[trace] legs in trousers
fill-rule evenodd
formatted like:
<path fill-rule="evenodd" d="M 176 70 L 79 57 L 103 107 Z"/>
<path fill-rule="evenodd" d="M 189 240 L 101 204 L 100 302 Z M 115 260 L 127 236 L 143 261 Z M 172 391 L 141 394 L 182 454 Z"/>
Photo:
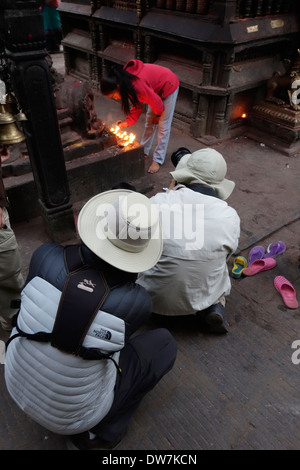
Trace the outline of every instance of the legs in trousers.
<path fill-rule="evenodd" d="M 11 301 L 20 299 L 20 293 L 24 284 L 24 280 L 21 271 L 22 265 L 21 258 L 14 232 L 11 228 L 7 210 L 6 208 L 2 208 L 4 214 L 7 227 L 0 230 L 0 322 L 3 329 L 10 331 L 11 329 L 11 319 L 17 311 L 19 309 L 11 308 Z"/>
<path fill-rule="evenodd" d="M 143 333 L 131 339 L 121 352 L 119 362 L 122 372 L 118 377 L 115 389 L 115 399 L 109 412 L 103 420 L 90 430 L 100 438 L 112 442 L 116 441 L 124 434 L 133 415 L 142 399 L 161 379 L 164 375 L 172 369 L 176 358 L 177 348 L 176 342 L 168 330 L 161 328 Z"/>
<path fill-rule="evenodd" d="M 157 143 L 153 155 L 153 160 L 162 165 L 164 162 L 167 150 L 172 122 L 179 89 L 176 90 L 176 91 L 163 100 L 164 106 L 164 110 L 159 120 L 159 124 L 153 124 L 153 118 L 154 114 L 149 105 L 146 115 L 144 134 L 143 135 L 140 143 L 144 146 L 144 153 L 148 156 L 150 151 L 156 131 L 157 131 Z"/>

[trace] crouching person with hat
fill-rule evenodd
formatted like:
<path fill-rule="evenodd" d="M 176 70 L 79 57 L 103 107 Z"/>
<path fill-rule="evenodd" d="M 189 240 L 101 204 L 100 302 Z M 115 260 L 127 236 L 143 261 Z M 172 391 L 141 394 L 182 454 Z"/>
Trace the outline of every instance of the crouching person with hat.
<path fill-rule="evenodd" d="M 68 449 L 114 449 L 125 434 L 129 422 L 142 399 L 173 366 L 176 356 L 176 343 L 168 330 L 161 328 L 133 335 L 149 318 L 152 311 L 152 301 L 145 289 L 135 283 L 138 271 L 151 268 L 159 260 L 162 250 L 162 238 L 158 210 L 146 196 L 129 190 L 112 190 L 100 194 L 89 200 L 82 209 L 78 218 L 78 232 L 82 242 L 78 245 L 62 246 L 52 243 L 40 246 L 33 255 L 25 287 L 22 292 L 20 311 L 14 321 L 15 326 L 7 346 L 5 370 L 5 379 L 8 392 L 20 408 L 35 421 L 45 428 L 55 433 L 67 436 Z"/>
<path fill-rule="evenodd" d="M 231 194 L 235 186 L 234 182 L 226 179 L 227 165 L 222 155 L 214 149 L 205 148 L 192 153 L 183 147 L 174 152 L 171 158 L 175 168 L 171 173 L 173 180 L 168 191 L 154 196 L 150 199 L 158 207 L 161 217 L 164 243 L 162 255 L 158 263 L 148 270 L 139 274 L 137 282 L 149 292 L 153 299 L 153 313 L 166 316 L 185 315 L 196 315 L 200 322 L 210 333 L 221 334 L 229 332 L 225 311 L 225 297 L 230 293 L 231 285 L 227 264 L 229 258 L 237 248 L 240 234 L 240 220 L 236 211 L 228 205 L 225 201 Z"/>

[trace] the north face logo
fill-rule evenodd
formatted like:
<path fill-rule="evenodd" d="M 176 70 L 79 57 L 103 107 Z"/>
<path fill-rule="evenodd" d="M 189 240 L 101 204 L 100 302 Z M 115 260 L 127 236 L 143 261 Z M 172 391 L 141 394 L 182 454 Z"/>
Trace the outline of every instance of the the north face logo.
<path fill-rule="evenodd" d="M 83 281 L 79 282 L 79 285 L 78 283 L 77 288 L 84 290 L 88 292 L 93 292 L 95 287 L 96 287 L 96 283 L 95 285 L 91 280 L 84 279 Z"/>
<path fill-rule="evenodd" d="M 93 330 L 93 334 L 98 338 L 102 339 L 109 340 L 111 339 L 112 335 L 110 331 L 103 328 L 100 328 L 100 330 L 96 330 L 96 329 Z"/>

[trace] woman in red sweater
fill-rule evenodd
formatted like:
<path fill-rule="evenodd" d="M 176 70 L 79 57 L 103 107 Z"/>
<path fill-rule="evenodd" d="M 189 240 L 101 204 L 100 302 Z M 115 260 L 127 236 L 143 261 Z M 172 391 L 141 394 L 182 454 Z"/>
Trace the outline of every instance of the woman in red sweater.
<path fill-rule="evenodd" d="M 123 68 L 115 66 L 111 70 L 108 76 L 101 79 L 100 86 L 102 94 L 116 100 L 121 100 L 122 109 L 127 118 L 116 123 L 121 128 L 128 127 L 136 123 L 140 116 L 145 102 L 148 106 L 145 122 L 145 129 L 140 143 L 144 146 L 145 157 L 147 157 L 150 151 L 155 133 L 157 130 L 157 144 L 153 153 L 153 160 L 148 170 L 149 173 L 156 173 L 164 162 L 170 135 L 170 131 L 179 88 L 179 81 L 176 75 L 168 68 L 153 64 L 148 64 L 138 60 L 130 60 Z"/>

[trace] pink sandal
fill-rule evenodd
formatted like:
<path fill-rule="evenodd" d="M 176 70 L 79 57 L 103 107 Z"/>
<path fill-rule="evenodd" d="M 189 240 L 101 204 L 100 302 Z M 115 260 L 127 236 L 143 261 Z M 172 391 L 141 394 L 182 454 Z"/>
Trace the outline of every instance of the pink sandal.
<path fill-rule="evenodd" d="M 297 308 L 298 307 L 298 303 L 295 290 L 291 283 L 284 277 L 282 276 L 277 276 L 274 280 L 274 285 L 276 289 L 281 295 L 284 303 L 288 308 L 293 309 Z"/>
<path fill-rule="evenodd" d="M 265 271 L 274 268 L 277 264 L 275 259 L 273 258 L 269 258 L 265 259 L 260 259 L 253 261 L 253 263 L 242 271 L 245 276 L 251 276 L 256 274 L 262 271 Z"/>

